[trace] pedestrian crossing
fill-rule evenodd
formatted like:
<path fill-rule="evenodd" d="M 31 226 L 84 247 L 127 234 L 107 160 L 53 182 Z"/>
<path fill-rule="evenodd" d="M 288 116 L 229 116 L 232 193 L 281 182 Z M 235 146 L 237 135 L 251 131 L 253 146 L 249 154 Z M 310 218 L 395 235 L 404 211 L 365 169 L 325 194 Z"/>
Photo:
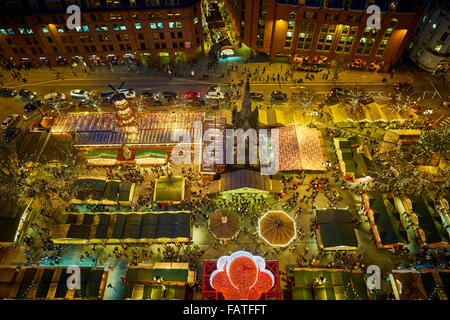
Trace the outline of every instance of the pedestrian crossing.
<path fill-rule="evenodd" d="M 436 120 L 435 125 L 438 127 L 450 126 L 450 116 L 442 115 L 441 117 Z"/>

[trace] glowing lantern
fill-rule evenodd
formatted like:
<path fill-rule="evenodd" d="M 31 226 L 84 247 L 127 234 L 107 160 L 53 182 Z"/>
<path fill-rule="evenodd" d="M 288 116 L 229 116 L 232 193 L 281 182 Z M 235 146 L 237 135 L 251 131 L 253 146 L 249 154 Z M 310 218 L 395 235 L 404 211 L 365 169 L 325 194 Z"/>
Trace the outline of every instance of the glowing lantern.
<path fill-rule="evenodd" d="M 263 258 L 259 256 L 255 256 L 245 251 L 238 251 L 228 256 L 223 256 L 218 259 L 217 264 L 217 269 L 210 275 L 210 284 L 212 288 L 222 293 L 226 300 L 258 300 L 262 293 L 269 291 L 275 283 L 274 277 L 272 273 L 265 269 L 265 262 Z"/>

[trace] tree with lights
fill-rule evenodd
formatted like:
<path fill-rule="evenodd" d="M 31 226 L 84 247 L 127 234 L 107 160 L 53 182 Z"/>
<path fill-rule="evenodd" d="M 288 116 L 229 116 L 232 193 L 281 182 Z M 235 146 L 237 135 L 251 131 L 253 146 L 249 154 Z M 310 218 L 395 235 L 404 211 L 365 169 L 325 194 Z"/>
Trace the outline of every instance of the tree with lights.
<path fill-rule="evenodd" d="M 403 146 L 399 145 L 395 148 L 382 154 L 378 154 L 376 157 L 380 164 L 374 174 L 375 186 L 384 192 L 391 192 L 397 195 L 418 195 L 426 193 L 434 193 L 438 196 L 450 189 L 450 168 L 446 164 L 449 158 L 450 142 L 450 130 L 447 126 L 442 128 L 422 132 L 419 140 L 415 145 Z M 426 169 L 431 167 L 431 171 Z"/>

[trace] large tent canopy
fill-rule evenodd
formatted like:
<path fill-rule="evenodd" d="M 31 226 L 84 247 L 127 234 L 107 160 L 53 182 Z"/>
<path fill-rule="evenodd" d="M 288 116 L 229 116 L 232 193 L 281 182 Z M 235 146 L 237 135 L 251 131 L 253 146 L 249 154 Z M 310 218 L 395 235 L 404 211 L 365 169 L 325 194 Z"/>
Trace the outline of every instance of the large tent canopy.
<path fill-rule="evenodd" d="M 217 238 L 222 239 L 228 239 L 232 238 L 236 235 L 240 228 L 240 219 L 238 215 L 234 211 L 227 209 L 219 209 L 210 214 L 209 219 L 209 226 L 211 231 Z"/>
<path fill-rule="evenodd" d="M 268 211 L 259 221 L 259 229 L 260 235 L 265 241 L 271 245 L 276 246 L 286 246 L 294 239 L 296 235 L 296 231 L 295 222 L 289 215 L 282 211 Z"/>

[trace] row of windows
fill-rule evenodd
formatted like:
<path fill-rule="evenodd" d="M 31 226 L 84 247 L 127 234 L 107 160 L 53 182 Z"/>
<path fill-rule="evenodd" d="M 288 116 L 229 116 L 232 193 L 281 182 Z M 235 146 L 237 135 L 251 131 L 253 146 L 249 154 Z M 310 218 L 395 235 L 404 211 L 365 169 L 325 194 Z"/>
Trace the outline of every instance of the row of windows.
<path fill-rule="evenodd" d="M 178 21 L 174 22 L 168 22 L 169 29 L 182 29 L 182 23 Z M 164 24 L 161 22 L 153 23 L 153 22 L 149 24 L 151 29 L 164 29 Z M 108 27 L 104 25 L 100 26 L 95 24 L 94 30 L 98 32 L 103 32 L 108 31 Z M 123 25 L 113 25 L 113 31 L 127 31 L 127 26 Z M 82 26 L 76 26 L 75 29 L 78 32 L 89 32 L 89 28 L 86 24 Z M 12 28 L 6 29 L 2 28 L 0 31 L 1 34 L 5 35 L 7 34 L 12 35 L 16 34 Z M 56 26 L 57 30 L 60 34 L 65 32 L 68 33 L 72 31 L 65 26 Z M 33 30 L 30 28 L 18 28 L 20 34 L 33 34 Z M 142 29 L 141 23 L 135 23 L 135 28 L 138 30 Z M 42 29 L 43 33 L 49 33 L 49 28 L 44 26 Z"/>
<path fill-rule="evenodd" d="M 172 48 L 176 49 L 190 47 L 190 43 L 186 44 L 183 40 L 178 42 L 172 42 Z M 85 52 L 97 52 L 97 46 L 93 45 L 83 45 L 82 47 Z M 107 51 L 115 51 L 115 45 L 109 44 L 107 45 L 101 45 L 101 50 L 106 52 Z M 80 48 L 77 46 L 66 46 L 65 48 L 67 52 L 71 53 L 75 52 L 76 53 L 80 52 Z M 167 49 L 167 44 L 164 42 L 154 42 L 154 49 Z M 18 47 L 20 48 L 12 48 L 13 54 L 26 54 L 28 53 L 24 48 Z M 119 50 L 133 50 L 131 44 L 126 43 L 124 44 L 119 44 Z M 40 46 L 36 48 L 30 48 L 31 54 L 45 54 Z M 140 49 L 148 49 L 145 43 L 140 43 Z M 55 53 L 59 53 L 59 51 L 56 47 L 52 46 L 53 52 Z"/>
<path fill-rule="evenodd" d="M 333 44 L 334 40 L 338 33 L 339 28 L 342 28 L 337 43 L 336 52 L 345 53 L 350 53 L 355 38 L 358 32 L 358 27 L 346 25 L 342 26 L 323 24 L 322 23 L 317 41 L 316 50 L 319 51 L 330 51 Z M 301 23 L 299 30 L 297 45 L 297 49 L 304 50 L 310 50 L 311 48 L 314 36 L 316 24 L 312 23 Z M 363 55 L 370 55 L 370 53 L 378 36 L 379 31 L 365 28 L 361 36 L 357 49 L 357 53 Z M 398 21 L 396 19 L 392 19 L 382 38 L 376 54 L 378 56 L 382 56 Z M 289 25 L 286 33 L 285 48 L 291 48 L 291 44 L 293 36 L 293 26 L 290 30 Z"/>
<path fill-rule="evenodd" d="M 89 18 L 90 22 L 118 21 L 125 20 L 121 13 L 113 13 L 104 15 L 100 13 L 90 13 Z M 179 10 L 175 12 L 169 11 L 165 14 L 161 11 L 154 11 L 146 14 L 146 17 L 151 20 L 170 19 L 174 18 L 178 19 L 182 17 L 182 15 Z M 58 15 L 53 15 L 48 18 L 45 22 L 41 15 L 34 15 L 33 17 L 39 24 L 43 24 L 52 23 L 52 24 L 65 23 L 67 17 L 62 14 Z M 7 23 L 5 17 L 0 17 L 0 24 L 4 24 L 25 25 L 33 24 L 33 22 L 29 21 L 22 15 L 17 16 L 9 17 L 13 23 Z M 144 14 L 139 14 L 135 12 L 130 15 L 133 20 L 145 19 Z M 194 24 L 198 23 L 198 17 L 196 17 L 197 10 L 195 6 L 194 9 Z M 81 22 L 86 23 L 87 14 L 81 14 Z M 186 11 L 182 13 L 185 15 Z M 128 19 L 128 16 L 124 17 Z"/>

